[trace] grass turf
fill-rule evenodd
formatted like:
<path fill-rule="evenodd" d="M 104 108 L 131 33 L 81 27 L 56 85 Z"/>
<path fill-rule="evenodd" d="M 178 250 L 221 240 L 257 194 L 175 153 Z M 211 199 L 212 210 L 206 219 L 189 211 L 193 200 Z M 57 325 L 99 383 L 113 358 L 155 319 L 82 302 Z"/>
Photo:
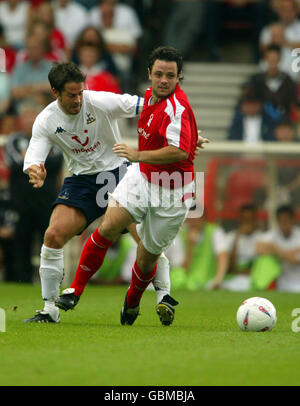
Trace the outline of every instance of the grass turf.
<path fill-rule="evenodd" d="M 120 326 L 119 316 L 126 289 L 122 287 L 100 287 L 88 286 L 75 311 L 61 312 L 61 324 L 22 324 L 23 319 L 34 315 L 34 310 L 41 307 L 40 286 L 0 284 L 0 307 L 6 310 L 6 333 L 0 333 L 0 385 L 35 385 L 101 385 L 109 386 L 144 385 L 148 386 L 177 385 L 300 385 L 300 333 L 291 332 L 292 309 L 300 307 L 300 295 L 269 292 L 234 293 L 222 291 L 206 292 L 188 292 L 180 291 L 173 293 L 180 303 L 176 310 L 175 321 L 171 327 L 162 327 L 155 312 L 156 296 L 154 292 L 146 292 L 142 300 L 141 313 L 133 326 Z M 271 300 L 277 309 L 278 319 L 276 328 L 271 332 L 259 333 L 243 332 L 239 330 L 235 318 L 237 309 L 242 300 L 252 296 L 264 296 Z"/>

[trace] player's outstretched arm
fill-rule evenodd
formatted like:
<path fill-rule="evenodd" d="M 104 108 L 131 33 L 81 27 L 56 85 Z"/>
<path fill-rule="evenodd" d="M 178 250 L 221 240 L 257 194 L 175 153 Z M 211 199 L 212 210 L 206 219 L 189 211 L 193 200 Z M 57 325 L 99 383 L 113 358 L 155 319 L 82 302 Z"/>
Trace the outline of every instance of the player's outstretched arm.
<path fill-rule="evenodd" d="M 43 163 L 40 163 L 40 166 L 37 165 L 33 165 L 28 168 L 29 182 L 30 183 L 32 184 L 33 188 L 40 188 L 43 186 L 47 173 L 47 172 Z"/>
<path fill-rule="evenodd" d="M 155 150 L 151 150 L 139 151 L 125 144 L 114 144 L 113 150 L 119 157 L 123 157 L 127 159 L 131 162 L 139 162 L 156 165 L 163 164 L 167 164 L 187 159 L 188 153 L 174 146 L 167 146 L 160 149 Z"/>

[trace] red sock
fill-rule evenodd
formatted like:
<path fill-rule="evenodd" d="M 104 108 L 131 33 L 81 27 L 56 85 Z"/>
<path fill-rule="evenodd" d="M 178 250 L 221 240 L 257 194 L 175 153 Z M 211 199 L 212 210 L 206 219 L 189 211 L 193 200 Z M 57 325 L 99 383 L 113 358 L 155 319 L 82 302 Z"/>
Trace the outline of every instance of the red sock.
<path fill-rule="evenodd" d="M 150 272 L 146 274 L 141 272 L 138 266 L 136 261 L 132 270 L 132 278 L 130 286 L 127 294 L 127 298 L 126 302 L 129 307 L 136 307 L 139 303 L 143 293 L 152 280 L 156 273 L 157 265 L 155 265 L 154 269 Z"/>
<path fill-rule="evenodd" d="M 108 248 L 112 245 L 112 241 L 106 239 L 100 235 L 98 229 L 96 229 L 87 241 L 84 246 L 80 259 L 74 280 L 70 288 L 75 288 L 75 295 L 79 296 L 82 294 L 85 287 L 90 278 L 96 273 L 102 264 Z"/>

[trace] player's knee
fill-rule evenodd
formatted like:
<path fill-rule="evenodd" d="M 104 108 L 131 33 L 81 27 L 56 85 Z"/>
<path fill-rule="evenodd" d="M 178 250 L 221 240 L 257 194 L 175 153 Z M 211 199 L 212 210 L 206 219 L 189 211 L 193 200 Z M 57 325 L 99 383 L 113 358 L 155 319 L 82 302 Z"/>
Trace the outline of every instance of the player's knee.
<path fill-rule="evenodd" d="M 54 227 L 50 227 L 46 230 L 44 238 L 44 243 L 47 247 L 52 248 L 59 249 L 63 247 L 65 243 L 65 237 L 61 230 L 58 228 Z"/>
<path fill-rule="evenodd" d="M 116 238 L 117 238 L 120 233 L 120 231 L 116 224 L 112 224 L 111 222 L 107 221 L 104 219 L 99 227 L 99 232 L 102 236 L 108 240 L 112 241 Z"/>

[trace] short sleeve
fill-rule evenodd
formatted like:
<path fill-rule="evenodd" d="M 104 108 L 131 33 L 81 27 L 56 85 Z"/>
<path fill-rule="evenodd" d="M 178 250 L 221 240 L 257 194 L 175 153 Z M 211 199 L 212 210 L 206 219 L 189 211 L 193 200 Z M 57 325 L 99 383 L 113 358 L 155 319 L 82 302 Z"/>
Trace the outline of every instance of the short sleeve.
<path fill-rule="evenodd" d="M 172 145 L 185 151 L 186 152 L 190 153 L 191 139 L 191 127 L 189 118 L 188 113 L 185 107 L 176 100 L 176 104 L 175 113 L 171 102 L 167 99 L 167 106 L 165 110 L 169 117 L 170 121 L 166 128 L 166 137 L 168 145 Z"/>
<path fill-rule="evenodd" d="M 141 107 L 142 109 L 144 99 L 138 96 L 132 96 L 128 94 L 117 94 L 109 92 L 102 92 L 88 91 L 87 96 L 91 104 L 109 114 L 115 119 L 122 118 L 128 118 L 133 117 L 140 113 Z"/>

